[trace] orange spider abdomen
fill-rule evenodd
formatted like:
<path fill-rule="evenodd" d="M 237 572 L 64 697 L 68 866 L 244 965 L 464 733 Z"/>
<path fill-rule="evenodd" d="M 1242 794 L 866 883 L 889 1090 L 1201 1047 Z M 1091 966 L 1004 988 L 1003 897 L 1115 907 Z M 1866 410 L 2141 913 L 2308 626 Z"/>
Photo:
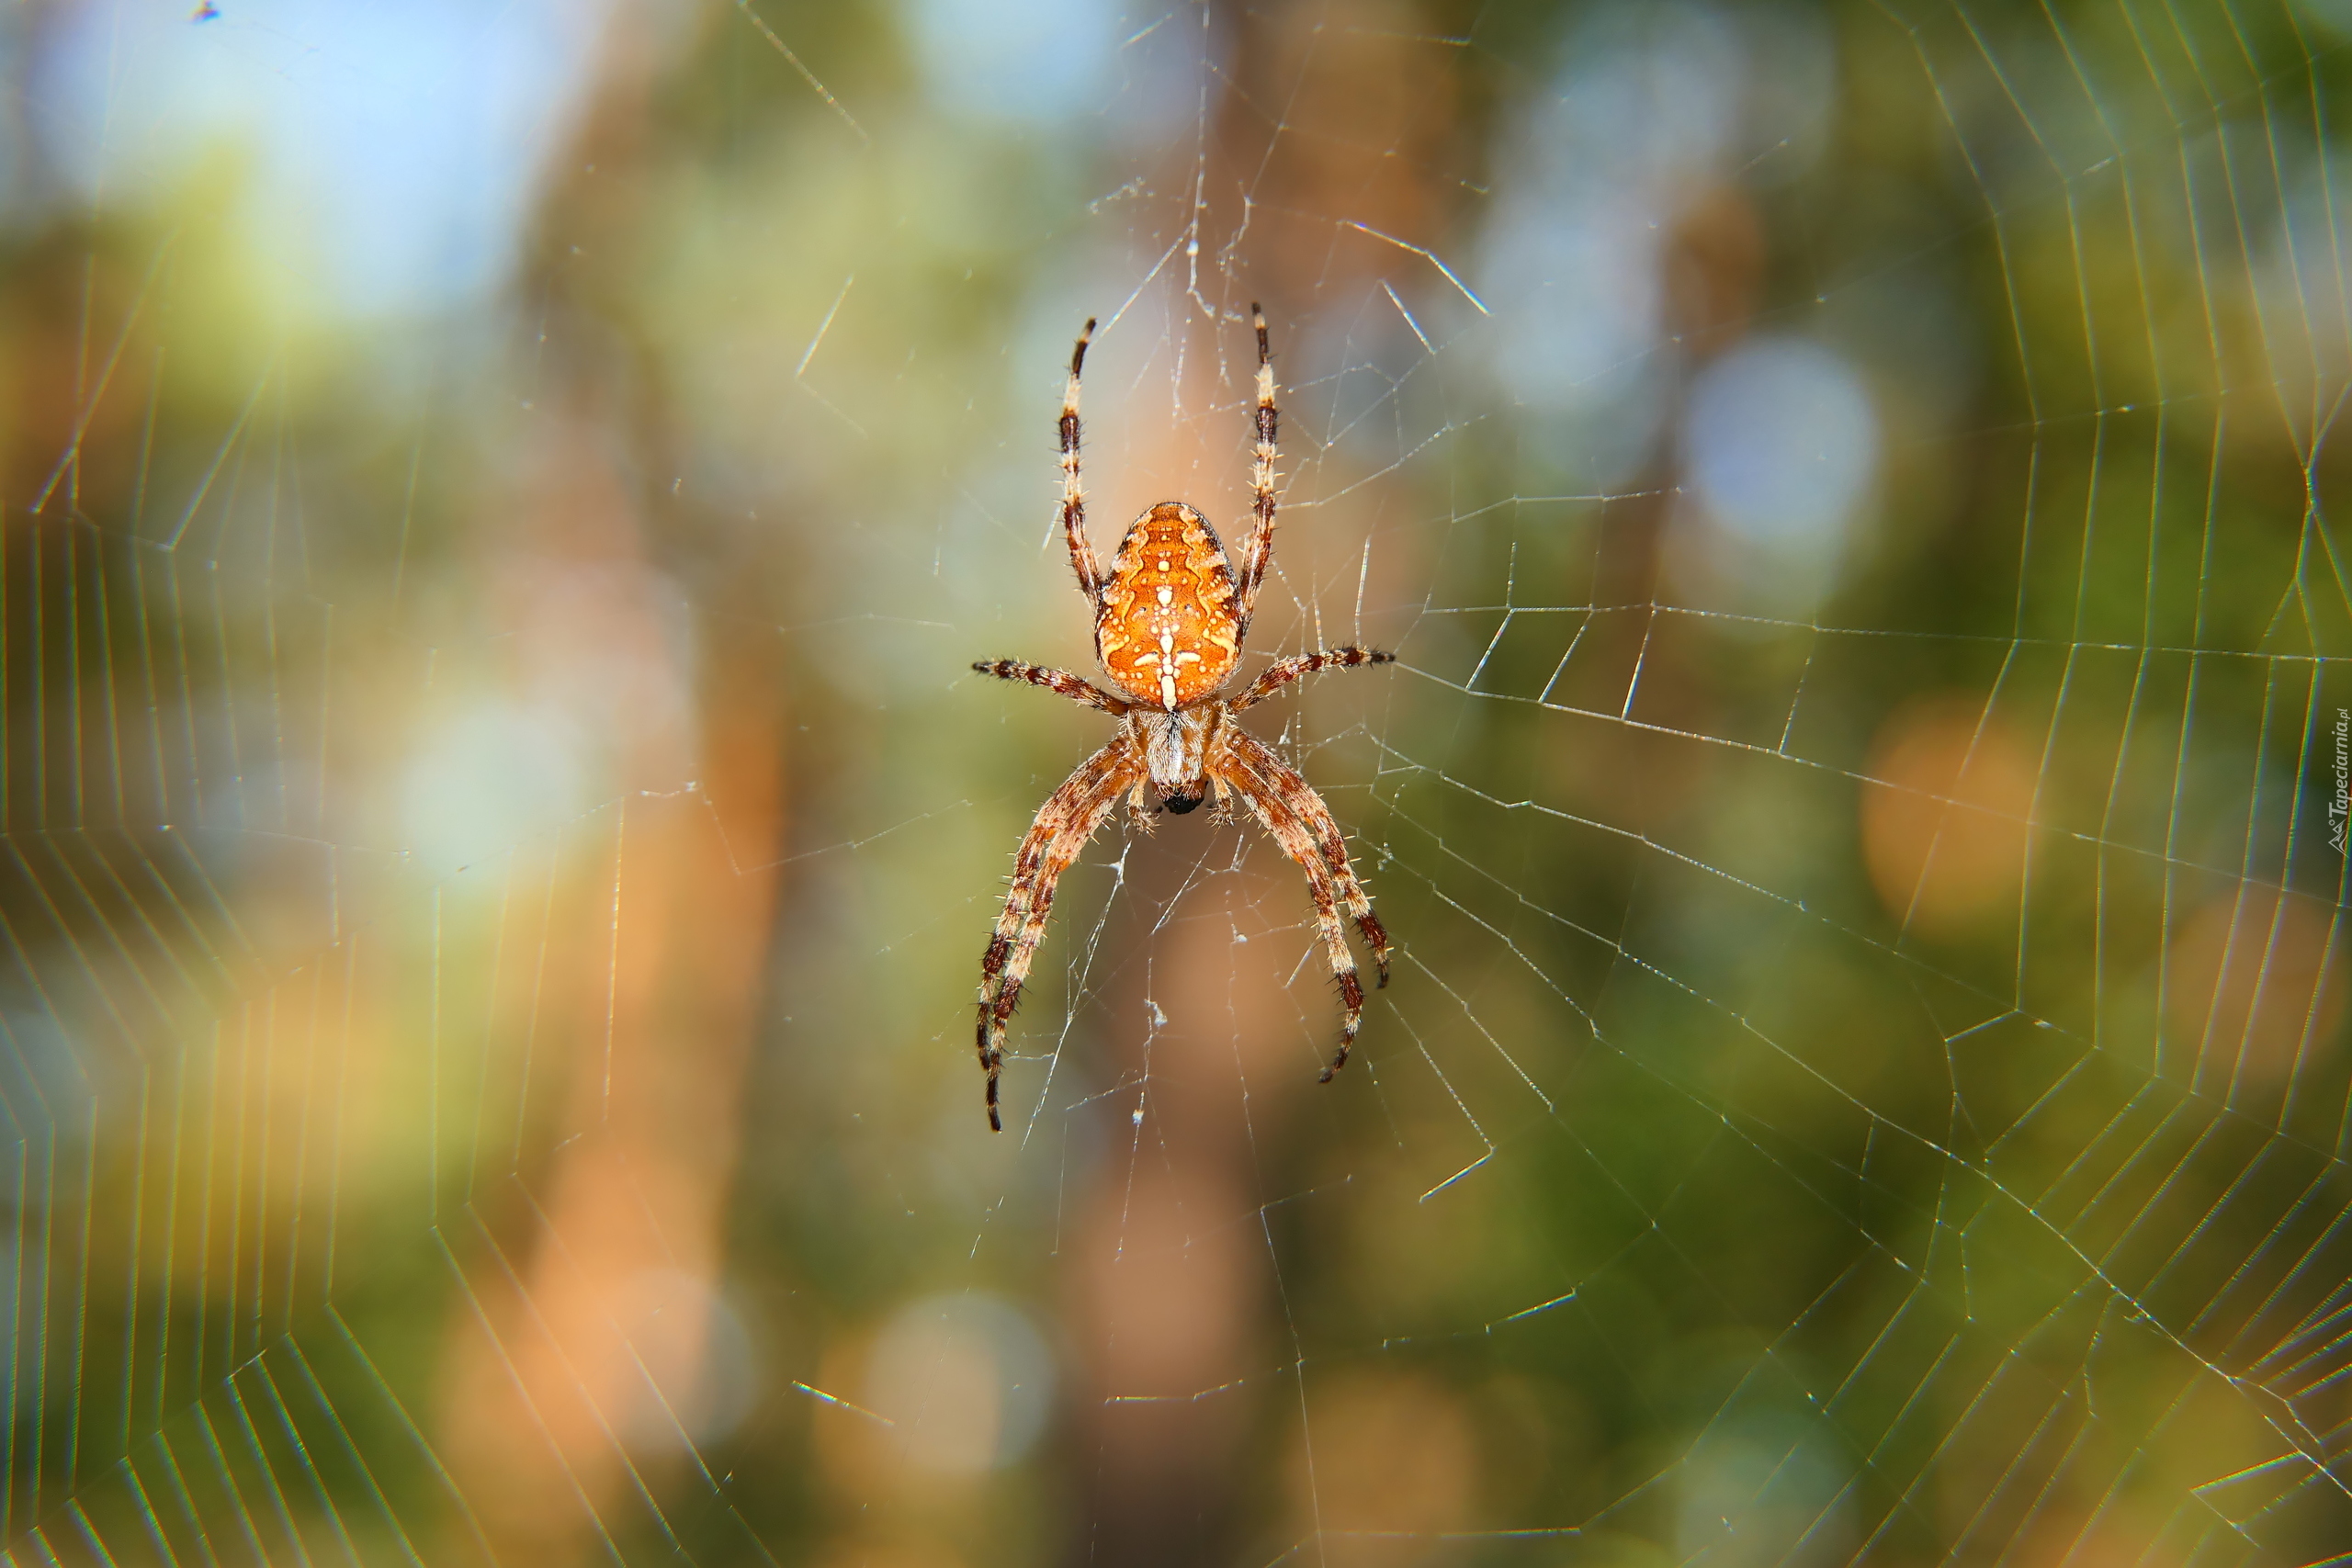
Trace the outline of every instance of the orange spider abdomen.
<path fill-rule="evenodd" d="M 1196 510 L 1179 502 L 1157 504 L 1131 526 L 1121 545 L 1097 615 L 1097 655 L 1109 676 L 1126 694 L 1141 702 L 1170 710 L 1200 699 L 1223 685 L 1238 658 L 1239 641 L 1233 575 L 1214 529 Z"/>

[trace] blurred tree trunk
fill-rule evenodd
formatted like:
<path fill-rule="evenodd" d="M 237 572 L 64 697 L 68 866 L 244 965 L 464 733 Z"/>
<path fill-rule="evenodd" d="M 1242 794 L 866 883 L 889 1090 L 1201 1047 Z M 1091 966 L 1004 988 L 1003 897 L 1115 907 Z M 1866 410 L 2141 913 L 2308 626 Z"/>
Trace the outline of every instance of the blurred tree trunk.
<path fill-rule="evenodd" d="M 538 1170 L 526 1163 L 511 1230 L 471 1273 L 444 1353 L 442 1439 L 454 1474 L 502 1561 L 554 1564 L 605 1554 L 600 1536 L 657 1531 L 662 1473 L 688 1453 L 696 1390 L 707 1387 L 710 1321 L 724 1269 L 724 1223 L 738 1164 L 743 1080 L 763 998 L 784 823 L 783 701 L 774 639 L 741 627 L 757 626 L 755 572 L 718 572 L 692 596 L 711 612 L 677 625 L 678 587 L 662 571 L 662 527 L 682 522 L 661 478 L 675 471 L 662 366 L 616 303 L 631 297 L 625 275 L 650 170 L 649 96 L 659 56 L 643 18 L 625 10 L 613 27 L 588 118 L 541 213 L 539 254 L 522 287 L 544 306 L 527 493 L 515 499 L 503 572 L 515 619 L 545 643 L 533 657 L 559 661 L 627 643 L 635 680 L 682 694 L 683 713 L 667 721 L 618 692 L 603 693 L 605 731 L 621 795 L 610 862 L 568 867 L 560 885 L 580 891 L 579 941 L 548 941 L 532 1021 L 567 1082 L 555 1153 Z"/>
<path fill-rule="evenodd" d="M 1319 1045 L 1336 1045 L 1340 1013 L 1313 969 L 1284 988 L 1302 942 L 1312 946 L 1312 904 L 1301 874 L 1250 824 L 1212 830 L 1199 817 L 1175 819 L 1129 857 L 1123 895 L 1136 913 L 1126 939 L 1155 949 L 1106 999 L 1124 1077 L 1142 1083 L 1140 1136 L 1122 1179 L 1104 1181 L 1070 1249 L 1073 1341 L 1088 1348 L 1073 1414 L 1086 1489 L 1069 1561 L 1135 1568 L 1226 1560 L 1238 1518 L 1263 1506 L 1259 1431 L 1298 1404 L 1296 1347 L 1279 1314 L 1280 1282 L 1261 1206 L 1272 1197 L 1257 1160 L 1267 1132 L 1315 1089 L 1316 1061 L 1298 1048 L 1299 998 L 1309 998 Z M 1277 376 L 1290 397 L 1311 355 L 1289 327 L 1326 297 L 1354 298 L 1410 255 L 1334 220 L 1349 220 L 1434 249 L 1452 217 L 1435 172 L 1451 163 L 1442 143 L 1459 134 L 1453 52 L 1428 41 L 1429 20 L 1400 4 L 1387 19 L 1360 15 L 1346 31 L 1327 30 L 1317 6 L 1224 7 L 1216 32 L 1230 39 L 1226 93 L 1213 112 L 1199 249 L 1217 254 L 1247 220 L 1239 276 L 1206 284 L 1230 293 L 1193 303 L 1224 312 L 1227 355 L 1194 354 L 1192 364 L 1247 366 L 1233 318 L 1261 299 L 1272 325 Z M 1247 948 L 1193 881 L 1204 857 L 1224 863 L 1226 834 L 1250 834 L 1252 890 L 1238 911 L 1278 931 L 1295 919 L 1304 936 Z M 1295 513 L 1277 537 L 1276 570 L 1263 594 L 1257 652 L 1267 653 L 1290 619 L 1282 600 L 1306 580 L 1279 581 L 1284 547 L 1303 547 Z M 1293 400 L 1285 413 L 1283 474 L 1298 474 L 1321 422 Z M 1242 460 L 1243 429 L 1201 431 L 1204 475 Z M 1158 188 L 1193 190 L 1192 146 L 1180 146 L 1151 181 Z M 1195 404 L 1233 403 L 1245 389 L 1203 382 L 1185 390 Z M 1356 491 L 1351 517 L 1377 515 L 1385 480 Z M 1192 453 L 1168 451 L 1146 465 L 1160 472 L 1195 472 Z M 1320 132 L 1305 138 L 1269 120 L 1267 105 Z M 1247 515 L 1217 520 L 1229 548 L 1238 550 Z M 1107 558 L 1125 519 L 1110 519 L 1095 544 Z"/>

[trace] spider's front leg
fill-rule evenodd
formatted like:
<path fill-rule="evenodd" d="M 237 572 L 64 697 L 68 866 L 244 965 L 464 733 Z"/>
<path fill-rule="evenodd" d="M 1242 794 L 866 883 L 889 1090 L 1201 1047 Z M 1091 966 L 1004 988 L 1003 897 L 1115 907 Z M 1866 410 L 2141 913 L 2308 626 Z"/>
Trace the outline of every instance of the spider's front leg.
<path fill-rule="evenodd" d="M 1089 759 L 1046 799 L 1017 851 L 1012 885 L 983 962 L 977 1034 L 979 1061 L 986 1077 L 986 1101 L 991 1130 L 1001 1131 L 999 1086 L 1006 1029 L 1045 930 L 1058 877 L 1072 864 L 1120 797 L 1142 778 L 1142 763 L 1124 728 L 1118 737 Z"/>
<path fill-rule="evenodd" d="M 1362 1022 L 1363 989 L 1340 911 L 1341 902 L 1363 904 L 1359 922 L 1374 944 L 1383 985 L 1387 974 L 1385 941 L 1343 855 L 1334 863 L 1321 845 L 1316 819 L 1329 821 L 1329 811 L 1309 785 L 1253 739 L 1237 728 L 1211 763 L 1216 776 L 1231 786 L 1274 840 L 1306 873 L 1329 966 L 1344 1004 L 1341 1042 L 1319 1079 L 1328 1083 L 1347 1060 Z"/>
<path fill-rule="evenodd" d="M 1348 855 L 1342 832 L 1326 804 L 1306 780 L 1252 734 L 1233 726 L 1227 744 L 1274 796 L 1288 807 L 1331 874 L 1335 892 L 1374 953 L 1378 987 L 1385 987 L 1390 978 L 1391 951 L 1384 931 Z"/>

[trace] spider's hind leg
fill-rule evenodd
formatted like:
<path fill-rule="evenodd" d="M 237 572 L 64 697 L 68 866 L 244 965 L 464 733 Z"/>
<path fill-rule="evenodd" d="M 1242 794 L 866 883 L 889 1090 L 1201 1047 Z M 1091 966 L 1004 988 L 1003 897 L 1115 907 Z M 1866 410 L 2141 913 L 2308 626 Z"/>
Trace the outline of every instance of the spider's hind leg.
<path fill-rule="evenodd" d="M 1238 584 L 1238 612 L 1244 631 L 1253 617 L 1256 600 L 1270 564 L 1276 513 L 1277 410 L 1267 327 L 1262 311 L 1254 301 L 1251 310 L 1257 349 L 1253 429 L 1255 437 L 1251 479 L 1253 521 L 1241 554 L 1241 570 Z"/>
<path fill-rule="evenodd" d="M 1064 485 L 1060 512 L 1078 588 L 1091 602 L 1098 604 L 1105 581 L 1087 536 L 1080 470 L 1081 424 L 1080 408 L 1081 367 L 1097 321 L 1090 317 L 1077 340 L 1070 363 L 1058 429 Z"/>

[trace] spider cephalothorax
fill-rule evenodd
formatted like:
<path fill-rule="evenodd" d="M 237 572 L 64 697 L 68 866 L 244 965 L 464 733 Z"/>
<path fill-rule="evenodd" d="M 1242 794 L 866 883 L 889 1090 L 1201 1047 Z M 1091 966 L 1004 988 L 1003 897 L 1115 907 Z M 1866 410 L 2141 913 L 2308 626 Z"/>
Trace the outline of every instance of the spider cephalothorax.
<path fill-rule="evenodd" d="M 1277 417 L 1265 320 L 1252 305 L 1257 347 L 1252 527 L 1237 573 L 1210 523 L 1192 506 L 1172 501 L 1153 506 L 1130 527 L 1106 577 L 1085 535 L 1079 458 L 1080 373 L 1094 321 L 1089 320 L 1073 354 L 1060 423 L 1064 528 L 1079 587 L 1093 607 L 1096 655 L 1116 693 L 1067 671 L 1011 660 L 975 663 L 984 674 L 1036 684 L 1122 719 L 1120 732 L 1048 797 L 1017 852 L 1013 883 L 983 964 L 978 1038 L 991 1128 L 1001 1129 L 998 1093 L 1005 1030 L 1046 923 L 1055 885 L 1124 795 L 1139 824 L 1149 826 L 1148 791 L 1170 813 L 1190 813 L 1213 794 L 1221 811 L 1238 798 L 1306 873 L 1344 1011 L 1341 1043 L 1321 1078 L 1327 1082 L 1345 1062 L 1361 1023 L 1363 994 L 1340 912 L 1343 907 L 1372 949 L 1380 985 L 1388 981 L 1389 949 L 1329 810 L 1305 779 L 1232 718 L 1292 682 L 1321 671 L 1391 661 L 1393 655 L 1352 646 L 1293 656 L 1272 664 L 1236 697 L 1219 695 L 1238 663 L 1272 553 Z"/>

